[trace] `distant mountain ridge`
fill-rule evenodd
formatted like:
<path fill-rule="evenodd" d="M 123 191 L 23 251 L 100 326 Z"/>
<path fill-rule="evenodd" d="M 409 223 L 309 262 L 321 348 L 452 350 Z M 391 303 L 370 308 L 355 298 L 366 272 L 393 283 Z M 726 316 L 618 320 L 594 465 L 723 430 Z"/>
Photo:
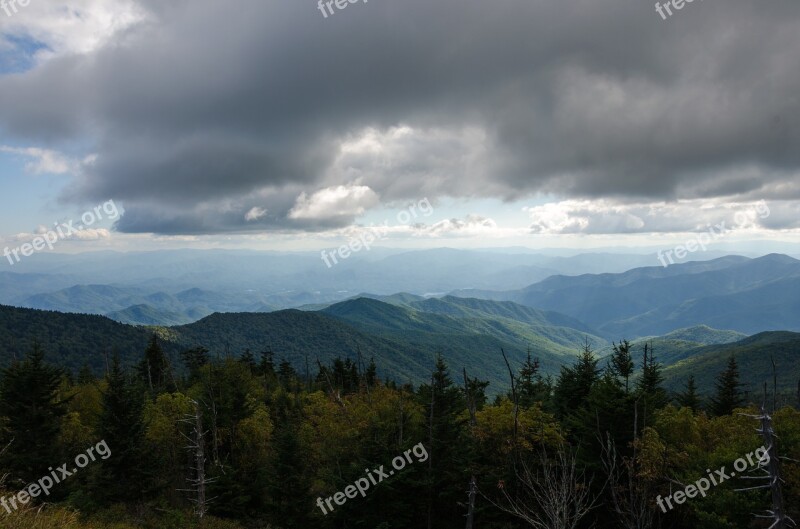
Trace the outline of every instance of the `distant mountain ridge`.
<path fill-rule="evenodd" d="M 381 376 L 416 383 L 427 380 L 435 355 L 441 353 L 455 369 L 466 368 L 470 375 L 490 380 L 493 393 L 508 388 L 506 367 L 498 351 L 504 348 L 513 366 L 520 366 L 528 349 L 542 361 L 543 371 L 556 374 L 561 365 L 572 364 L 583 340 L 590 340 L 600 351 L 606 343 L 584 329 L 558 325 L 574 322 L 568 317 L 504 302 L 455 298 L 422 300 L 401 296 L 417 309 L 364 298 L 343 302 L 317 312 L 286 310 L 269 313 L 216 313 L 191 324 L 168 327 L 143 327 L 120 324 L 102 316 L 71 314 L 0 306 L 0 365 L 20 357 L 38 341 L 46 350 L 48 360 L 75 371 L 86 363 L 101 373 L 112 354 L 119 354 L 126 366 L 139 362 L 152 332 L 158 333 L 172 361 L 179 366 L 178 351 L 203 345 L 215 356 L 238 356 L 247 348 L 255 353 L 271 349 L 278 359 L 286 358 L 303 374 L 307 366 L 341 357 L 375 359 Z M 770 332 L 742 338 L 739 333 L 698 326 L 648 338 L 646 342 L 655 347 L 656 359 L 663 364 L 667 387 L 678 391 L 689 374 L 695 375 L 702 389 L 707 392 L 732 353 L 742 367 L 742 378 L 752 392 L 771 376 L 771 357 L 775 358 L 779 368 L 779 386 L 784 390 L 796 387 L 800 374 L 800 334 L 791 332 Z M 636 355 L 645 341 L 633 342 Z"/>
<path fill-rule="evenodd" d="M 453 295 L 511 301 L 531 307 L 559 312 L 585 322 L 608 339 L 661 335 L 676 329 L 702 324 L 751 334 L 769 330 L 800 330 L 800 261 L 784 255 L 772 254 L 756 259 L 731 256 L 704 262 L 693 262 L 664 267 L 638 268 L 619 274 L 584 275 L 575 277 L 554 276 L 520 290 L 501 292 L 457 291 Z"/>

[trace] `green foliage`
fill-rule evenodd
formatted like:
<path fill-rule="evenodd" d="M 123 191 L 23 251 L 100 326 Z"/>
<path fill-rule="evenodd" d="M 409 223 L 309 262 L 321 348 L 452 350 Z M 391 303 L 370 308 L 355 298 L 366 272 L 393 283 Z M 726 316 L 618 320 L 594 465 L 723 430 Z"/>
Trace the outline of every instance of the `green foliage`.
<path fill-rule="evenodd" d="M 735 409 L 744 405 L 739 378 L 739 369 L 735 357 L 731 356 L 728 362 L 727 368 L 719 375 L 716 385 L 716 394 L 711 400 L 710 410 L 714 415 L 719 416 L 732 414 Z"/>
<path fill-rule="evenodd" d="M 57 441 L 61 430 L 61 421 L 66 412 L 65 404 L 58 394 L 62 379 L 62 371 L 44 363 L 44 352 L 36 344 L 23 361 L 14 363 L 3 371 L 0 383 L 0 415 L 4 418 L 2 436 L 3 444 L 9 446 L 2 456 L 3 466 L 9 471 L 14 484 L 26 484 L 45 474 L 48 466 L 56 464 L 60 457 Z"/>

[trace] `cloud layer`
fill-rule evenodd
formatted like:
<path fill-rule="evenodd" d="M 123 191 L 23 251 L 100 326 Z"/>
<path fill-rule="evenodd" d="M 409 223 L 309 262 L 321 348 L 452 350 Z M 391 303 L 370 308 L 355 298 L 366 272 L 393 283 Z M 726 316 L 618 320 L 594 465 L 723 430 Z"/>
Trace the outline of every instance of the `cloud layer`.
<path fill-rule="evenodd" d="M 494 197 L 516 200 L 545 193 L 576 202 L 537 211 L 533 232 L 583 231 L 580 219 L 590 216 L 600 232 L 634 232 L 659 226 L 642 214 L 649 204 L 699 198 L 720 203 L 800 199 L 800 35 L 800 5 L 794 0 L 731 0 L 695 3 L 664 22 L 648 4 L 625 1 L 437 0 L 376 0 L 352 5 L 325 20 L 313 1 L 142 0 L 127 4 L 123 19 L 95 18 L 103 38 L 60 37 L 55 23 L 43 28 L 20 18 L 9 31 L 57 44 L 27 72 L 0 77 L 0 93 L 13 95 L 14 105 L 0 105 L 0 128 L 6 144 L 29 145 L 51 152 L 89 145 L 81 157 L 96 152 L 91 164 L 82 164 L 62 200 L 78 203 L 115 199 L 126 207 L 119 231 L 182 235 L 273 230 L 318 230 L 346 226 L 377 203 L 429 197 Z M 487 228 L 478 216 L 436 227 L 447 232 Z M 88 12 L 99 13 L 99 4 L 85 2 Z"/>

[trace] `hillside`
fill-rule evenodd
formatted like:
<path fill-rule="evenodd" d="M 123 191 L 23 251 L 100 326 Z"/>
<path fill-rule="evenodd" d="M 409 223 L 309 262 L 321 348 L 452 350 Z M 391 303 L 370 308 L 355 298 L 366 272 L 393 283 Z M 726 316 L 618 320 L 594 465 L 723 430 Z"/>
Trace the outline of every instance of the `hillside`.
<path fill-rule="evenodd" d="M 454 295 L 513 301 L 531 307 L 559 312 L 587 323 L 609 339 L 617 339 L 621 336 L 638 337 L 666 334 L 676 329 L 703 324 L 716 328 L 730 329 L 747 334 L 776 329 L 800 330 L 800 261 L 784 255 L 773 254 L 755 259 L 731 256 L 704 262 L 692 262 L 663 267 L 638 268 L 619 274 L 598 274 L 573 277 L 557 275 L 520 290 L 501 292 L 483 292 L 473 295 L 467 290 Z"/>
<path fill-rule="evenodd" d="M 13 358 L 20 358 L 37 343 L 43 347 L 49 361 L 73 371 L 79 370 L 86 363 L 97 373 L 101 373 L 105 368 L 106 356 L 117 352 L 125 365 L 138 362 L 152 334 L 148 329 L 118 323 L 103 316 L 71 314 L 0 306 L 0 364 L 7 365 Z M 164 349 L 174 358 L 180 347 L 177 343 L 164 342 Z"/>
<path fill-rule="evenodd" d="M 689 349 L 671 359 L 671 365 L 666 366 L 664 371 L 666 388 L 680 390 L 689 375 L 694 375 L 699 388 L 703 388 L 706 393 L 713 387 L 716 376 L 724 370 L 731 355 L 734 355 L 739 366 L 743 388 L 753 394 L 759 394 L 763 389 L 763 383 L 767 381 L 772 388 L 773 375 L 771 357 L 776 361 L 779 390 L 795 392 L 800 382 L 800 333 L 788 332 L 765 332 L 728 344 L 711 345 Z"/>

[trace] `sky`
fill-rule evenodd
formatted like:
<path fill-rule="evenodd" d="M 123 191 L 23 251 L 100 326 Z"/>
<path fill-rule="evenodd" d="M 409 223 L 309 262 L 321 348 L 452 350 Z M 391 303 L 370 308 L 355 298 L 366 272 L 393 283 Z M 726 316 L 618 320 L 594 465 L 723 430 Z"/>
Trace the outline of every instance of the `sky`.
<path fill-rule="evenodd" d="M 13 247 L 111 201 L 120 215 L 100 219 L 57 247 L 60 252 L 186 248 L 317 249 L 385 224 L 391 227 L 385 244 L 403 247 L 587 247 L 672 245 L 725 223 L 727 241 L 800 242 L 800 8 L 797 0 L 707 0 L 659 13 L 651 1 L 609 0 L 357 0 L 340 9 L 308 0 L 32 0 L 25 6 L 6 0 L 0 6 L 0 246 Z"/>

